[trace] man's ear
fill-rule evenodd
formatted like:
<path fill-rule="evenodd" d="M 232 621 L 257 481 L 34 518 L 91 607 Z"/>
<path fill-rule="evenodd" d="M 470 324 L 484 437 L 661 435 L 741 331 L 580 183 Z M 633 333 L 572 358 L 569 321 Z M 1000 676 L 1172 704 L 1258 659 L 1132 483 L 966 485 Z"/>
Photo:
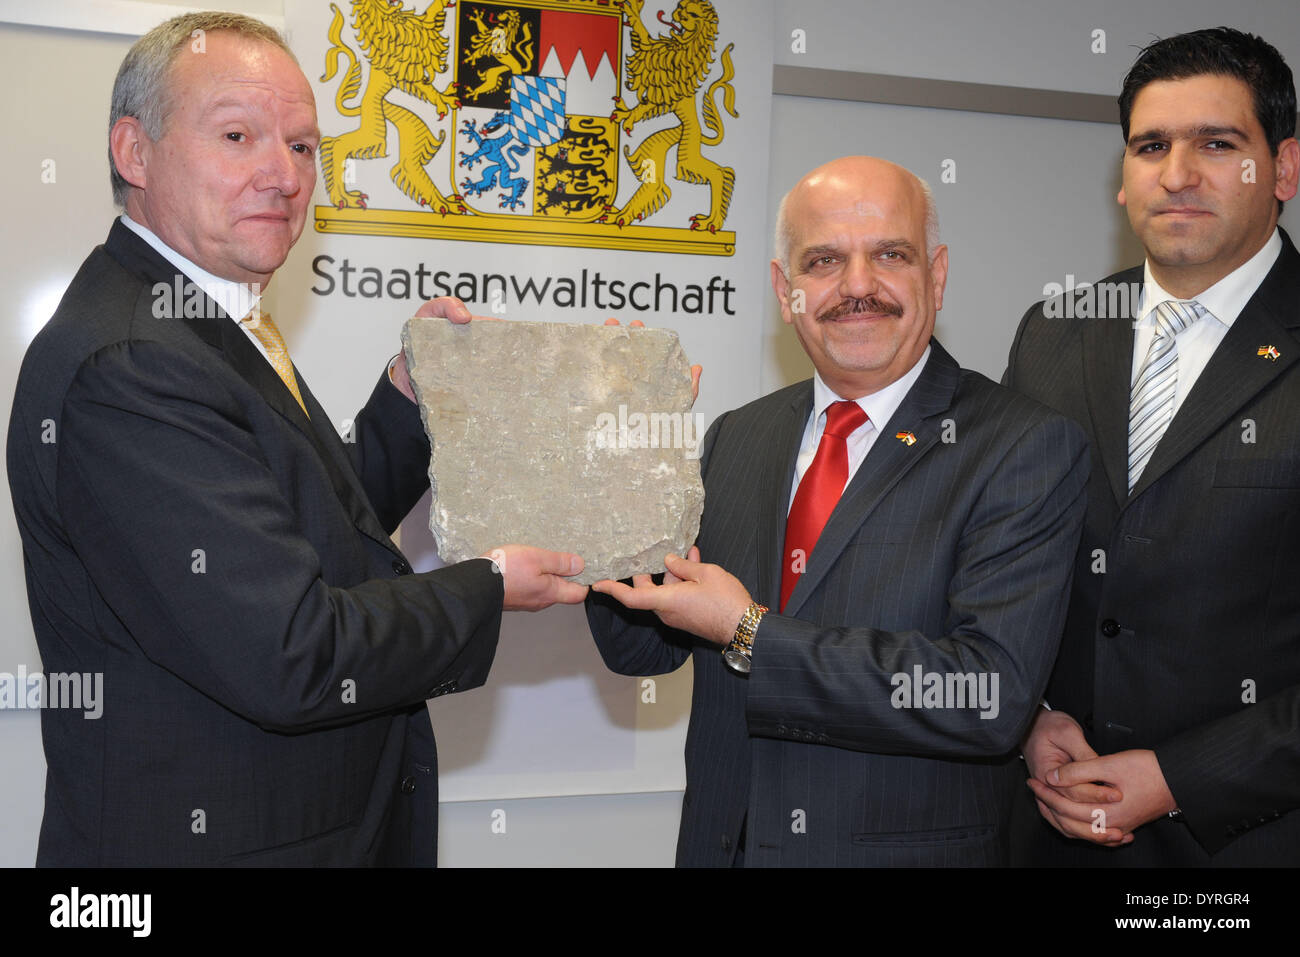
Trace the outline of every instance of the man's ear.
<path fill-rule="evenodd" d="M 934 254 L 930 261 L 930 271 L 936 311 L 941 310 L 943 306 L 943 297 L 946 286 L 946 279 L 948 272 L 948 246 L 941 244 L 935 249 Z"/>
<path fill-rule="evenodd" d="M 788 324 L 792 323 L 789 294 L 789 283 L 781 262 L 775 258 L 770 261 L 771 280 L 773 288 L 781 307 L 783 321 Z"/>
<path fill-rule="evenodd" d="M 1283 202 L 1293 199 L 1300 188 L 1300 143 L 1293 137 L 1280 143 L 1275 158 L 1275 171 L 1276 175 L 1274 193 L 1275 198 Z"/>
<path fill-rule="evenodd" d="M 111 156 L 119 176 L 130 185 L 140 189 L 146 188 L 146 159 L 147 147 L 151 144 L 138 117 L 123 116 L 114 124 L 109 135 Z"/>
<path fill-rule="evenodd" d="M 1123 174 L 1124 158 L 1127 152 L 1126 148 L 1121 154 L 1120 160 L 1121 170 L 1121 186 L 1116 198 L 1118 204 L 1124 208 L 1127 204 L 1127 199 L 1125 189 L 1123 185 Z"/>

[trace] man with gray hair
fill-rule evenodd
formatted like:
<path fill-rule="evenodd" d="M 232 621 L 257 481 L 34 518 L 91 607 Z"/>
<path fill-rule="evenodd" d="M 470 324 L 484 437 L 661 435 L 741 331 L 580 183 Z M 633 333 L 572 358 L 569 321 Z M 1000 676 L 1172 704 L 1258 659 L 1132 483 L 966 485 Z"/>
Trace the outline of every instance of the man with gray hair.
<path fill-rule="evenodd" d="M 114 87 L 109 143 L 115 196 L 126 212 L 84 264 L 22 363 L 8 436 L 8 472 L 22 542 L 34 630 L 46 670 L 103 674 L 103 709 L 96 721 L 58 709 L 41 714 L 48 775 L 38 865 L 431 865 L 436 862 L 437 758 L 425 699 L 482 685 L 492 663 L 502 608 L 532 609 L 581 600 L 587 590 L 562 578 L 581 570 L 578 556 L 508 545 L 499 565 L 482 558 L 417 575 L 389 536 L 426 488 L 429 451 L 400 355 L 391 362 L 344 443 L 295 366 L 260 297 L 302 230 L 314 183 L 319 132 L 311 89 L 281 37 L 264 25 L 236 15 L 200 13 L 173 18 L 140 40 L 126 57 Z M 462 302 L 428 302 L 419 313 L 470 321 Z"/>
<path fill-rule="evenodd" d="M 1074 423 L 959 366 L 932 336 L 949 266 L 928 190 L 911 172 L 877 158 L 845 156 L 809 172 L 782 201 L 770 277 L 783 315 L 813 362 L 814 377 L 725 414 L 714 423 L 701 447 L 706 503 L 697 544 L 686 559 L 670 555 L 662 581 L 598 582 L 587 602 L 588 619 L 602 656 L 612 671 L 635 675 L 668 673 L 693 658 L 694 686 L 677 863 L 710 866 L 987 866 L 1008 862 L 1011 801 L 1022 783 L 1016 747 L 1042 693 L 1061 631 L 1088 474 L 1086 442 Z"/>

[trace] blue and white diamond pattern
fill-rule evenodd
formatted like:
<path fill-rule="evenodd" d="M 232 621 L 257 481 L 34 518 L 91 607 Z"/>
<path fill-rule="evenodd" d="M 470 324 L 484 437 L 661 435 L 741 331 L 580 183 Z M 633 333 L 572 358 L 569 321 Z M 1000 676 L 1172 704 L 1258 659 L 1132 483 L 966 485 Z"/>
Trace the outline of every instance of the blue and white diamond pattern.
<path fill-rule="evenodd" d="M 533 148 L 548 146 L 560 140 L 565 131 L 565 79 L 556 77 L 511 76 L 511 124 L 517 139 L 522 143 Z"/>

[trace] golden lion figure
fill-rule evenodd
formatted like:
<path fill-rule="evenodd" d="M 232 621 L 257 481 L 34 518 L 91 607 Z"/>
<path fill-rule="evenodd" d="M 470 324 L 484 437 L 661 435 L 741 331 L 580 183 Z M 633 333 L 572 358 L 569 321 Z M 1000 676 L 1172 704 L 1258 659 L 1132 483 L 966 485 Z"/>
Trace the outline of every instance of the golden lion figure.
<path fill-rule="evenodd" d="M 418 114 L 385 99 L 394 87 L 433 105 L 441 118 L 460 103 L 454 97 L 455 82 L 442 92 L 433 87 L 433 79 L 447 69 L 448 41 L 442 36 L 448 0 L 434 0 L 421 16 L 387 0 L 351 0 L 352 13 L 359 43 L 370 66 L 369 79 L 357 105 L 347 104 L 361 86 L 361 67 L 355 54 L 342 40 L 343 13 L 331 2 L 334 17 L 328 34 L 332 45 L 327 52 L 323 83 L 335 77 L 341 56 L 350 63 L 336 96 L 335 105 L 341 115 L 360 117 L 358 129 L 338 136 L 321 138 L 320 154 L 323 179 L 331 202 L 340 209 L 347 206 L 366 207 L 367 195 L 345 187 L 343 172 L 348 157 L 367 159 L 387 156 L 387 124 L 391 122 L 399 134 L 399 159 L 389 172 L 395 185 L 412 200 L 445 214 L 453 207 L 463 207 L 459 197 L 445 197 L 435 186 L 425 169 L 444 141 L 445 132 L 435 136 Z"/>
<path fill-rule="evenodd" d="M 709 0 L 680 0 L 669 21 L 659 20 L 670 27 L 670 34 L 652 39 L 640 18 L 644 0 L 620 0 L 631 32 L 632 53 L 627 60 L 626 88 L 637 94 L 637 105 L 629 109 L 619 96 L 610 118 L 622 123 L 624 131 L 630 134 L 636 123 L 672 112 L 679 124 L 651 134 L 634 151 L 624 150 L 625 156 L 641 184 L 622 210 L 608 212 L 600 221 L 612 218 L 620 225 L 645 219 L 664 205 L 672 194 L 663 175 L 668 150 L 677 146 L 675 178 L 684 182 L 709 184 L 711 200 L 709 211 L 691 216 L 691 228 L 716 232 L 725 223 L 735 179 L 734 171 L 702 156 L 702 147 L 716 145 L 723 139 L 723 123 L 713 98 L 721 89 L 725 110 L 735 118 L 734 89 L 729 82 L 735 75 L 728 44 L 721 55 L 722 75 L 709 87 L 703 98 L 703 117 L 709 136 L 703 135 L 695 98 L 712 65 L 718 28 L 718 16 Z"/>
<path fill-rule="evenodd" d="M 522 21 L 518 10 L 506 10 L 498 14 L 489 12 L 490 27 L 483 22 L 483 10 L 471 9 L 469 16 L 478 27 L 477 35 L 470 39 L 465 63 L 475 64 L 484 59 L 494 60 L 497 64 L 484 71 L 476 71 L 481 83 L 465 94 L 466 99 L 475 99 L 481 95 L 496 92 L 506 81 L 510 75 L 524 75 L 533 66 L 533 48 L 530 25 Z M 522 23 L 522 38 L 518 38 Z"/>

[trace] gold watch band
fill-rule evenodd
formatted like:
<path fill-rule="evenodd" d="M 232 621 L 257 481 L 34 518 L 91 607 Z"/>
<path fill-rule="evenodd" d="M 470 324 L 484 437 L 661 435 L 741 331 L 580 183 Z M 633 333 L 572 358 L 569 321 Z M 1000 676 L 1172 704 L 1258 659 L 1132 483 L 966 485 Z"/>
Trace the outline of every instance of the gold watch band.
<path fill-rule="evenodd" d="M 723 650 L 723 656 L 728 666 L 739 673 L 749 674 L 754 640 L 760 621 L 769 608 L 756 602 L 752 602 L 738 624 L 732 640 Z"/>

